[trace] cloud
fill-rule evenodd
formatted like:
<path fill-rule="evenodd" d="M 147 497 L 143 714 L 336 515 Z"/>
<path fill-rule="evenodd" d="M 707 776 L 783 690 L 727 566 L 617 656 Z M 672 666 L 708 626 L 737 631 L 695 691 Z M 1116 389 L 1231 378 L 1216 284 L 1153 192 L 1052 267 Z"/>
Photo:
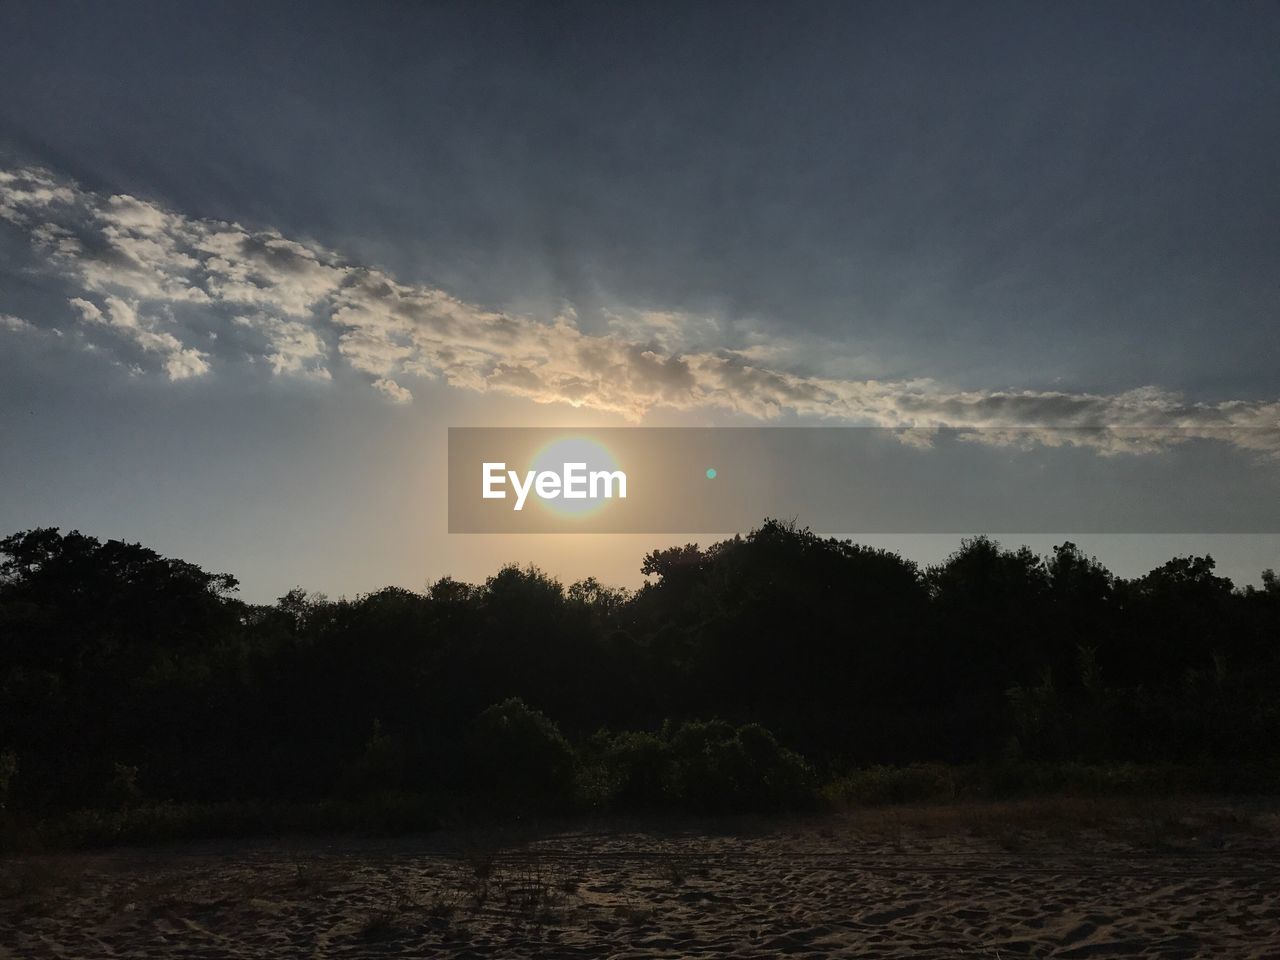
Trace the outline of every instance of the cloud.
<path fill-rule="evenodd" d="M 255 315 L 235 317 L 233 321 L 236 325 L 261 334 L 264 346 L 258 351 L 275 374 L 291 374 L 319 380 L 331 380 L 331 374 L 327 366 L 328 348 L 317 329 L 305 321 L 282 318 L 260 313 Z"/>
<path fill-rule="evenodd" d="M 974 441 L 1002 445 L 1082 443 L 1106 454 L 1151 452 L 1192 437 L 1222 440 L 1241 448 L 1280 453 L 1280 401 L 1192 402 L 1153 385 L 1111 395 L 1062 391 L 953 390 L 930 379 L 886 380 L 808 375 L 778 366 L 794 345 L 761 339 L 738 351 L 705 346 L 719 332 L 715 321 L 686 314 L 619 307 L 608 312 L 603 332 L 585 333 L 571 308 L 548 321 L 490 311 L 423 284 L 404 284 L 376 266 L 353 263 L 318 245 L 230 222 L 191 218 L 133 196 L 95 194 L 44 169 L 0 170 L 0 217 L 26 232 L 50 272 L 76 289 L 70 301 L 86 337 L 124 362 L 165 373 L 172 381 L 206 375 L 219 363 L 257 362 L 274 375 L 326 380 L 337 363 L 359 372 L 388 400 L 399 405 L 413 401 L 405 377 L 435 378 L 460 389 L 503 392 L 539 403 L 561 403 L 619 414 L 634 421 L 656 408 L 728 410 L 766 420 L 789 414 L 847 424 L 917 429 L 904 442 L 928 444 L 931 430 L 955 429 Z"/>
<path fill-rule="evenodd" d="M 180 380 L 203 375 L 209 372 L 208 354 L 186 346 L 173 334 L 159 329 L 155 318 L 140 317 L 136 303 L 125 301 L 115 296 L 106 296 L 105 301 L 106 313 L 93 302 L 80 298 L 71 298 L 68 303 L 79 312 L 82 323 L 109 328 L 144 353 L 155 354 L 170 380 Z"/>
<path fill-rule="evenodd" d="M 21 225 L 29 223 L 22 209 L 40 209 L 54 202 L 69 203 L 74 202 L 74 190 L 71 186 L 60 183 L 52 174 L 39 169 L 27 168 L 14 171 L 0 170 L 0 217 Z"/>
<path fill-rule="evenodd" d="M 412 393 L 406 388 L 392 380 L 385 378 L 380 378 L 372 382 L 374 387 L 395 404 L 407 404 L 412 402 Z"/>
<path fill-rule="evenodd" d="M 18 317 L 6 314 L 0 314 L 0 330 L 3 330 L 15 333 L 28 333 L 35 332 L 36 328 L 26 320 Z"/>

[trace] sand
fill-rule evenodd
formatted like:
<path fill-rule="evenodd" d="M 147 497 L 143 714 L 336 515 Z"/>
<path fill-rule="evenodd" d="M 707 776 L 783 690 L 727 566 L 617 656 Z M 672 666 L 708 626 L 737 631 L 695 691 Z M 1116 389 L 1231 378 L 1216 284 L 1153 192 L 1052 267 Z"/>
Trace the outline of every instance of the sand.
<path fill-rule="evenodd" d="M 22 857 L 0 863 L 0 958 L 545 957 L 617 958 L 662 957 L 1062 957 L 1280 957 L 1280 820 L 1275 806 L 1209 801 L 1156 804 L 1039 801 L 957 808 L 884 809 L 779 821 L 551 824 L 517 831 L 452 831 L 404 839 L 259 841 Z"/>

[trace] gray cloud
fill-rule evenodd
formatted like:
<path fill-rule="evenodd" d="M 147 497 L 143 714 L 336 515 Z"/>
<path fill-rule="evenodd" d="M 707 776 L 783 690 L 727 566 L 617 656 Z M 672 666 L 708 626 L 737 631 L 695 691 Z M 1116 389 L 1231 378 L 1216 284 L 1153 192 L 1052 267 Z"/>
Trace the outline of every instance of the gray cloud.
<path fill-rule="evenodd" d="M 961 429 L 986 444 L 1085 443 L 1105 453 L 1152 451 L 1191 437 L 1224 440 L 1242 448 L 1275 452 L 1280 401 L 1191 402 L 1152 385 L 1110 395 L 1053 391 L 954 390 L 929 379 L 847 379 L 809 375 L 769 365 L 787 346 L 762 341 L 741 352 L 698 347 L 716 324 L 704 317 L 617 308 L 604 332 L 584 333 L 571 309 L 548 321 L 488 311 L 432 287 L 402 283 L 378 267 L 356 264 L 313 244 L 227 222 L 190 218 L 133 196 L 100 196 L 44 169 L 0 170 L 0 217 L 26 232 L 49 271 L 79 292 L 69 299 L 79 337 L 124 363 L 177 380 L 208 375 L 221 363 L 250 360 L 278 375 L 328 380 L 335 363 L 357 370 L 392 403 L 410 403 L 413 392 L 400 381 L 415 377 L 436 378 L 461 389 L 504 392 L 540 403 L 566 403 L 639 419 L 655 408 L 724 410 L 767 420 L 786 414 L 875 426 Z M 1107 427 L 1108 432 L 1073 435 L 1052 432 L 1061 427 Z M 3 317 L 0 330 L 22 332 L 25 322 Z"/>
<path fill-rule="evenodd" d="M 15 333 L 21 333 L 34 332 L 36 328 L 26 320 L 9 314 L 0 314 L 0 329 Z"/>

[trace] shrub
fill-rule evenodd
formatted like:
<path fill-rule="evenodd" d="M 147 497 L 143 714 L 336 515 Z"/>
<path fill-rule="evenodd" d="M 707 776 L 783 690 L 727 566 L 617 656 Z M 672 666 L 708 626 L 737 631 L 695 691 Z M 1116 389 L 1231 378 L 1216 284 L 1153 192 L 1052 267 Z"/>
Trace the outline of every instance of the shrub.
<path fill-rule="evenodd" d="M 755 723 L 736 728 L 721 720 L 665 723 L 660 735 L 645 732 L 597 733 L 581 746 L 579 773 L 579 795 L 587 806 L 617 810 L 651 810 L 664 807 L 707 813 L 771 812 L 808 806 L 814 799 L 812 772 L 797 754 L 781 746 L 769 731 Z"/>
<path fill-rule="evenodd" d="M 552 720 L 517 698 L 512 698 L 484 710 L 474 723 L 468 750 L 474 783 L 482 798 L 500 810 L 514 812 L 550 810 L 565 806 L 571 798 L 574 784 L 574 755 L 571 747 Z"/>
<path fill-rule="evenodd" d="M 579 777 L 579 795 L 585 805 L 595 808 L 630 809 L 653 809 L 664 805 L 670 800 L 672 765 L 670 745 L 660 736 L 646 732 L 624 732 L 616 734 L 600 731 L 583 744 L 580 754 Z"/>
<path fill-rule="evenodd" d="M 828 800 L 841 803 L 877 805 L 953 800 L 960 791 L 953 769 L 943 764 L 921 763 L 901 767 L 875 766 L 854 771 L 828 785 L 823 792 Z"/>
<path fill-rule="evenodd" d="M 109 801 L 121 809 L 131 807 L 140 801 L 142 797 L 142 791 L 138 784 L 139 766 L 116 762 L 113 767 L 113 773 L 107 785 L 106 794 Z"/>
<path fill-rule="evenodd" d="M 684 805 L 701 812 L 770 812 L 804 806 L 813 800 L 813 779 L 811 771 L 799 755 L 781 746 L 770 732 L 758 724 L 751 724 L 735 729 L 728 723 L 715 720 L 707 722 L 688 722 L 673 731 L 667 730 L 673 761 L 671 795 Z"/>
<path fill-rule="evenodd" d="M 398 788 L 402 785 L 404 769 L 403 758 L 399 746 L 391 736 L 383 731 L 380 721 L 375 719 L 370 737 L 365 743 L 361 753 L 343 772 L 342 782 L 343 792 L 351 796 L 360 796 Z"/>

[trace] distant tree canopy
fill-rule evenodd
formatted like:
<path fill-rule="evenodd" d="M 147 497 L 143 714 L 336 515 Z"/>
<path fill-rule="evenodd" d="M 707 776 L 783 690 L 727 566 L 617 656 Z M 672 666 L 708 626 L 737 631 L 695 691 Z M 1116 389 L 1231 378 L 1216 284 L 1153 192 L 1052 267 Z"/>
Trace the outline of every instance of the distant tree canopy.
<path fill-rule="evenodd" d="M 529 776 L 529 791 L 550 796 L 564 787 L 569 743 L 582 743 L 620 790 L 656 797 L 658 774 L 611 771 L 618 757 L 668 765 L 662 784 L 711 782 L 760 754 L 787 784 L 803 779 L 792 749 L 820 770 L 850 764 L 1019 756 L 1054 759 L 1246 762 L 1280 755 L 1280 583 L 1267 571 L 1259 588 L 1235 589 L 1207 557 L 1179 557 L 1132 581 L 1116 577 L 1069 542 L 1044 557 L 976 536 L 940 565 L 924 569 L 896 555 L 768 520 L 759 529 L 703 548 L 692 544 L 649 553 L 641 566 L 649 581 L 637 591 L 611 589 L 590 578 L 567 587 L 535 568 L 505 567 L 478 586 L 443 578 L 421 593 L 394 587 L 336 602 L 295 588 L 271 606 L 238 600 L 236 579 L 126 543 L 40 528 L 0 539 L 0 746 L 10 799 L 52 807 L 101 802 L 123 788 L 159 799 L 306 798 L 377 786 L 445 789 L 522 765 L 531 750 L 552 760 Z M 689 766 L 685 757 L 711 729 L 719 773 Z"/>

